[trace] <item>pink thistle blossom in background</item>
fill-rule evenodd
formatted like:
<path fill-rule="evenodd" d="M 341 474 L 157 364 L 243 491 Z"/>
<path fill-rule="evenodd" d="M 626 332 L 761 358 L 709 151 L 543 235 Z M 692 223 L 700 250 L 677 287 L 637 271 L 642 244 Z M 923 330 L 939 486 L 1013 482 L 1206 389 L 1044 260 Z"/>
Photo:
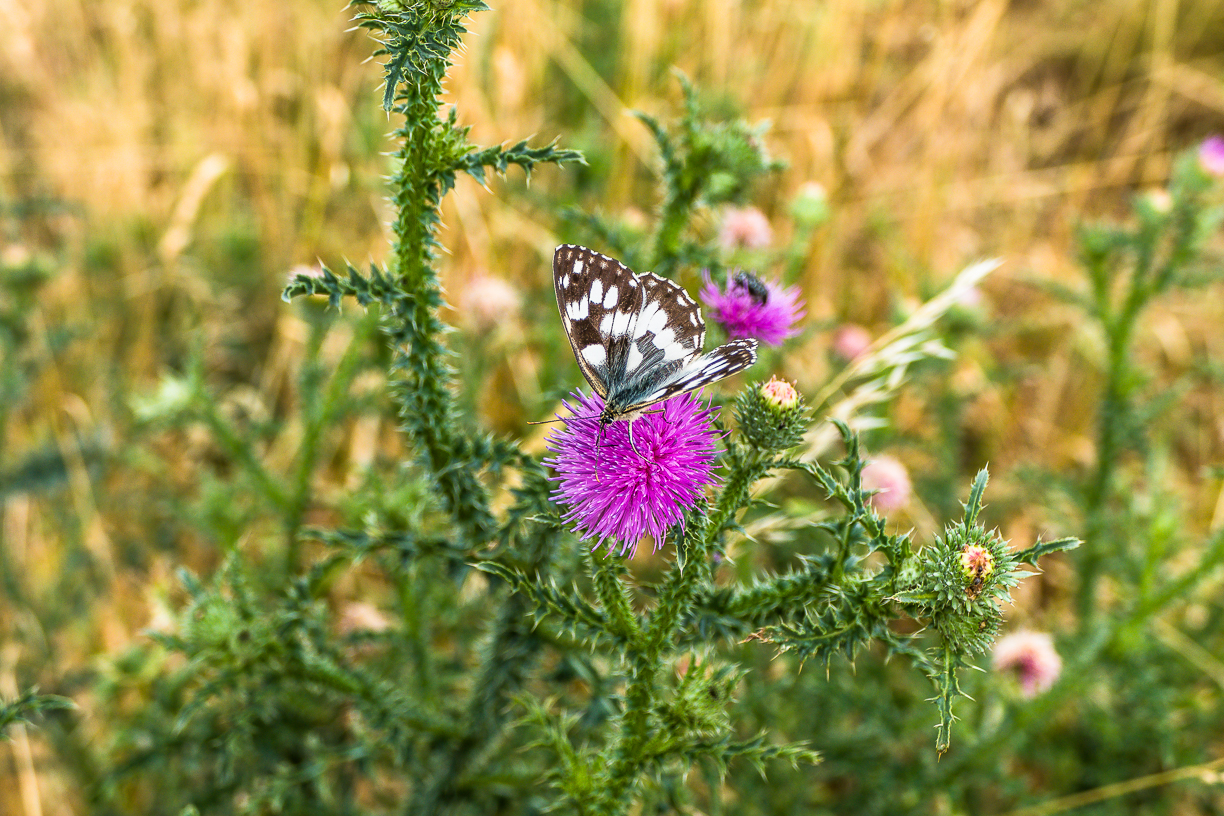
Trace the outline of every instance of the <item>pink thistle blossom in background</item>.
<path fill-rule="evenodd" d="M 315 278 L 319 279 L 323 278 L 323 271 L 321 265 L 316 263 L 312 265 L 302 264 L 297 265 L 290 269 L 287 277 L 291 283 L 298 275 L 309 278 Z"/>
<path fill-rule="evenodd" d="M 875 491 L 868 501 L 877 510 L 885 514 L 903 507 L 909 502 L 912 492 L 912 487 L 906 467 L 898 460 L 890 456 L 884 455 L 875 458 L 867 463 L 862 472 L 862 485 L 865 490 Z"/>
<path fill-rule="evenodd" d="M 1058 677 L 1062 667 L 1062 661 L 1055 648 L 1050 634 L 1024 630 L 1006 635 L 995 644 L 993 652 L 993 667 L 995 671 L 1011 673 L 1016 677 L 1020 684 L 1022 694 L 1029 699 L 1049 689 Z"/>
<path fill-rule="evenodd" d="M 1218 135 L 1212 135 L 1203 141 L 1199 147 L 1198 156 L 1199 162 L 1204 171 L 1213 176 L 1218 177 L 1224 176 L 1224 138 Z"/>
<path fill-rule="evenodd" d="M 754 207 L 743 208 L 729 207 L 724 211 L 718 242 L 726 250 L 733 250 L 738 248 L 757 249 L 767 247 L 773 240 L 772 228 L 766 216 L 758 209 Z"/>
<path fill-rule="evenodd" d="M 730 339 L 754 338 L 777 347 L 787 338 L 799 334 L 793 325 L 805 315 L 798 287 L 784 287 L 773 281 L 762 281 L 746 272 L 729 272 L 726 288 L 720 291 L 712 281 L 707 270 L 704 274 L 705 284 L 700 293 L 700 298 L 709 310 L 710 317 L 722 326 Z"/>
<path fill-rule="evenodd" d="M 556 472 L 553 499 L 565 507 L 563 521 L 573 524 L 581 539 L 594 541 L 596 547 L 606 542 L 611 551 L 619 543 L 621 553 L 635 552 L 639 541 L 649 534 L 658 550 L 671 526 L 684 524 L 684 511 L 696 505 L 707 487 L 714 483 L 716 433 L 709 422 L 716 409 L 692 393 L 679 394 L 632 420 L 632 445 L 628 420 L 608 423 L 601 438 L 599 417 L 605 403 L 600 396 L 572 393 L 573 403 L 564 402 L 575 418 L 567 419 L 562 430 L 551 434 L 546 443 L 553 455 L 544 462 Z"/>
<path fill-rule="evenodd" d="M 517 314 L 521 304 L 521 297 L 517 289 L 505 280 L 482 273 L 477 273 L 463 289 L 459 302 L 461 318 L 474 331 L 482 333 L 490 331 L 501 323 Z"/>
<path fill-rule="evenodd" d="M 832 351 L 839 357 L 848 362 L 854 361 L 867 351 L 873 341 L 871 334 L 862 326 L 855 324 L 844 324 L 836 330 L 832 339 Z"/>
<path fill-rule="evenodd" d="M 354 601 L 346 604 L 341 610 L 336 626 L 338 633 L 342 635 L 348 635 L 358 632 L 366 631 L 371 632 L 382 632 L 391 628 L 391 620 L 375 606 L 367 602 L 359 601 Z"/>

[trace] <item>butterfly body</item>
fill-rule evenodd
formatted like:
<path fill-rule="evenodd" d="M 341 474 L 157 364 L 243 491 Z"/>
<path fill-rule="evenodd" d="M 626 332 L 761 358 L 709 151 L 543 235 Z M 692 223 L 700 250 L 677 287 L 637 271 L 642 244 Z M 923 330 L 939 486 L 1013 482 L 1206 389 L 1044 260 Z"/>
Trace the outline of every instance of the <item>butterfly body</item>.
<path fill-rule="evenodd" d="M 681 286 L 648 272 L 638 275 L 616 260 L 578 245 L 561 245 L 554 254 L 554 285 L 562 322 L 581 371 L 594 390 L 605 400 L 600 418 L 601 427 L 618 420 L 631 420 L 654 404 L 717 381 L 748 367 L 756 361 L 756 339 L 736 340 L 703 354 L 705 327 L 699 307 Z"/>

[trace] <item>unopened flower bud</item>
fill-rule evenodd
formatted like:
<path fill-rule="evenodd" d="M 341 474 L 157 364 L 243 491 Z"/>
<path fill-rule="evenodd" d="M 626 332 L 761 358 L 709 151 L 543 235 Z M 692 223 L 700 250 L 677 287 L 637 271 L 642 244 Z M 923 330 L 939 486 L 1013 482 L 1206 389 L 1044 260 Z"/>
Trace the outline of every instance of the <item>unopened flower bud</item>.
<path fill-rule="evenodd" d="M 829 214 L 828 199 L 825 188 L 817 182 L 808 182 L 801 186 L 791 206 L 791 214 L 798 223 L 810 226 L 816 226 L 827 220 Z"/>
<path fill-rule="evenodd" d="M 977 596 L 985 583 L 993 573 L 995 568 L 995 558 L 986 548 L 976 545 L 966 545 L 962 550 L 959 558 L 960 562 L 961 572 L 966 584 L 965 592 L 971 598 Z"/>
<path fill-rule="evenodd" d="M 1151 190 L 1146 193 L 1145 198 L 1146 202 L 1154 212 L 1164 215 L 1172 211 L 1173 205 L 1173 199 L 1167 189 L 1163 188 L 1157 188 Z"/>
<path fill-rule="evenodd" d="M 736 404 L 736 418 L 741 432 L 753 446 L 764 450 L 777 451 L 784 450 L 798 444 L 802 439 L 808 422 L 801 395 L 792 384 L 774 377 L 767 383 L 750 389 L 742 394 Z"/>
<path fill-rule="evenodd" d="M 761 387 L 761 392 L 767 403 L 777 408 L 787 410 L 795 408 L 799 404 L 800 396 L 794 386 L 785 380 L 781 380 L 776 377 L 771 377 L 770 381 Z"/>

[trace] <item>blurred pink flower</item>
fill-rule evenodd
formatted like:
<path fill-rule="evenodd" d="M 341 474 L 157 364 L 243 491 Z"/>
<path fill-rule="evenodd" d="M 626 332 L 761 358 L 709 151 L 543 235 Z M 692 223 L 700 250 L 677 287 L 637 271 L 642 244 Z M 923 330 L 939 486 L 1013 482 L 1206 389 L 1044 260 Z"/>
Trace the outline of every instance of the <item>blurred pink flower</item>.
<path fill-rule="evenodd" d="M 338 632 L 342 635 L 348 635 L 357 632 L 380 632 L 385 631 L 391 627 L 391 621 L 375 605 L 362 601 L 354 601 L 346 604 L 341 610 L 336 626 Z"/>
<path fill-rule="evenodd" d="M 862 485 L 865 490 L 877 491 L 869 498 L 870 504 L 877 510 L 883 513 L 887 513 L 905 506 L 909 502 L 912 492 L 912 487 L 906 467 L 898 460 L 883 454 L 869 461 L 862 471 Z"/>
<path fill-rule="evenodd" d="M 1208 174 L 1217 177 L 1224 177 L 1224 138 L 1218 135 L 1212 135 L 1203 141 L 1199 148 L 1198 157 L 1200 165 Z"/>
<path fill-rule="evenodd" d="M 1049 689 L 1058 677 L 1062 667 L 1062 661 L 1055 648 L 1050 634 L 1024 630 L 1006 635 L 995 644 L 993 652 L 993 667 L 996 671 L 1012 673 L 1019 681 L 1022 693 L 1027 698 L 1031 698 Z"/>
<path fill-rule="evenodd" d="M 741 248 L 756 249 L 766 247 L 772 242 L 773 234 L 772 228 L 766 216 L 756 207 L 740 208 L 730 207 L 724 213 L 718 243 L 726 250 Z"/>
<path fill-rule="evenodd" d="M 317 263 L 312 265 L 304 264 L 300 264 L 293 267 L 288 273 L 288 277 L 291 283 L 298 275 L 305 277 L 312 278 L 323 278 L 323 272 L 322 267 Z"/>
<path fill-rule="evenodd" d="M 517 289 L 505 280 L 482 273 L 477 273 L 464 288 L 459 298 L 460 318 L 464 323 L 476 332 L 483 333 L 490 331 L 504 321 L 515 316 L 520 308 L 521 297 Z"/>
<path fill-rule="evenodd" d="M 856 324 L 844 324 L 835 331 L 832 341 L 832 351 L 839 357 L 848 362 L 855 360 L 867 350 L 873 341 L 871 334 L 863 327 Z"/>

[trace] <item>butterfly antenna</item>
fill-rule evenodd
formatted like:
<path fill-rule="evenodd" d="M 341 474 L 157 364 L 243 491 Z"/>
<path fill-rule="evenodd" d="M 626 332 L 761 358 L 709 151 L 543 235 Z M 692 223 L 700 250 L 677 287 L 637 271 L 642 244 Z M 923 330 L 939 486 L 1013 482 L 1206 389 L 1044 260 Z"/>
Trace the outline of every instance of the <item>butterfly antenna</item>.
<path fill-rule="evenodd" d="M 532 425 L 548 424 L 560 422 L 567 422 L 575 419 L 579 419 L 582 417 L 568 417 L 564 418 L 558 418 L 550 420 L 536 421 L 529 421 L 525 424 Z"/>

